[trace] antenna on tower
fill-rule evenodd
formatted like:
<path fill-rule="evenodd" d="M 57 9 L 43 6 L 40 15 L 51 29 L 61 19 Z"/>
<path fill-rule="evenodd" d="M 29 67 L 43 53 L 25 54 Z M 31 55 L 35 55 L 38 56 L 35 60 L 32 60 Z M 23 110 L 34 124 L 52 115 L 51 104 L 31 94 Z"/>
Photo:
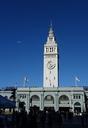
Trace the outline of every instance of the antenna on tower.
<path fill-rule="evenodd" d="M 50 22 L 50 28 L 52 28 L 52 19 Z"/>

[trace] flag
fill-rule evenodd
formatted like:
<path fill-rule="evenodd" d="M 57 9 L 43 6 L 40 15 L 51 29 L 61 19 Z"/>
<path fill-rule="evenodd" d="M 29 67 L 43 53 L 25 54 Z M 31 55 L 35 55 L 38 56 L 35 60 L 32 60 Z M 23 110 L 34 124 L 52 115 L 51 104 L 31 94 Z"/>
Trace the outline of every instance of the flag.
<path fill-rule="evenodd" d="M 76 75 L 75 80 L 79 82 L 80 80 Z"/>
<path fill-rule="evenodd" d="M 27 82 L 29 81 L 26 76 L 25 78 L 24 76 L 24 81 Z"/>

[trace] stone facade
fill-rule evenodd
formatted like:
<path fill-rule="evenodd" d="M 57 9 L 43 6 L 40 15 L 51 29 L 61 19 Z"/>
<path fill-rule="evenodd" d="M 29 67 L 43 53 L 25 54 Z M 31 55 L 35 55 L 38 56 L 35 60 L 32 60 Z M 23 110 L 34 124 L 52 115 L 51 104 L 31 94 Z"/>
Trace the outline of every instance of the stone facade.
<path fill-rule="evenodd" d="M 31 107 L 36 106 L 40 108 L 40 110 L 42 110 L 47 107 L 50 107 L 55 109 L 55 111 L 59 111 L 57 110 L 64 111 L 62 110 L 77 112 L 75 111 L 82 112 L 86 110 L 85 106 L 85 102 L 84 91 L 83 87 L 60 87 L 58 88 L 18 88 L 17 91 L 17 108 L 19 108 L 19 102 L 23 102 L 25 103 L 25 107 L 28 112 L 30 108 Z"/>

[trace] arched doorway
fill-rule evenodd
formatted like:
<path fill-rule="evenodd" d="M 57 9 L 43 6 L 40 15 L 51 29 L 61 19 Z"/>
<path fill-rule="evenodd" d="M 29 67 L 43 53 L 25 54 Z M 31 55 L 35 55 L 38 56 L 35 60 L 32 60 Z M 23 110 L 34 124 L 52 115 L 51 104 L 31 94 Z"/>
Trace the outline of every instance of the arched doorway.
<path fill-rule="evenodd" d="M 30 107 L 34 107 L 35 106 L 40 107 L 40 100 L 39 96 L 35 95 L 33 95 L 30 99 Z"/>
<path fill-rule="evenodd" d="M 74 112 L 78 114 L 79 113 L 81 112 L 81 104 L 78 102 L 77 101 L 74 105 Z"/>
<path fill-rule="evenodd" d="M 59 110 L 65 112 L 69 112 L 70 108 L 69 101 L 69 97 L 65 95 L 61 95 L 59 98 Z"/>
<path fill-rule="evenodd" d="M 48 96 L 45 96 L 44 101 L 44 109 L 50 108 L 48 109 L 54 109 L 54 97 L 50 95 L 46 95 Z"/>

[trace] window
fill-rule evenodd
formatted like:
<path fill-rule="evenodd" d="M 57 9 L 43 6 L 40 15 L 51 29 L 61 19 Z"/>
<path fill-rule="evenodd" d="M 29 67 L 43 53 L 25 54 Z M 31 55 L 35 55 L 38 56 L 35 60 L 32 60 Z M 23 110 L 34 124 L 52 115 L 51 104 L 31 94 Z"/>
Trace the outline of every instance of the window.
<path fill-rule="evenodd" d="M 50 47 L 50 52 L 53 52 L 53 47 Z"/>
<path fill-rule="evenodd" d="M 50 51 L 49 50 L 49 48 L 46 48 L 46 52 Z"/>
<path fill-rule="evenodd" d="M 21 98 L 23 99 L 26 98 L 26 94 L 21 94 L 20 97 Z"/>
<path fill-rule="evenodd" d="M 73 97 L 75 100 L 75 95 Z"/>
<path fill-rule="evenodd" d="M 76 94 L 72 96 L 74 97 L 72 98 L 76 99 L 80 99 L 82 97 L 78 94 Z"/>
<path fill-rule="evenodd" d="M 52 48 L 50 48 L 50 52 L 52 52 Z"/>
<path fill-rule="evenodd" d="M 80 96 L 79 94 L 79 98 L 80 100 Z"/>

